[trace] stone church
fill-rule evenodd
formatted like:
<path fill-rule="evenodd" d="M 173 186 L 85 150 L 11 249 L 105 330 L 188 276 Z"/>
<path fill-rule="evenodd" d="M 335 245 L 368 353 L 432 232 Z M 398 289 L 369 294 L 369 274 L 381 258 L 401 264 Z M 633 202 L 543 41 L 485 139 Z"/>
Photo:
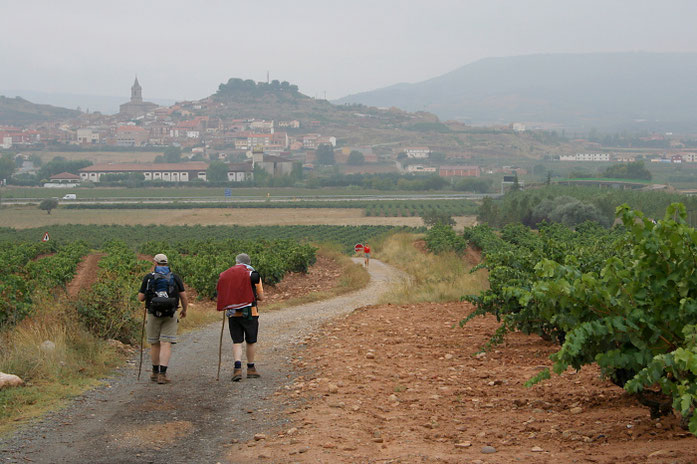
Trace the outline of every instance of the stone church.
<path fill-rule="evenodd" d="M 133 86 L 131 88 L 131 98 L 129 102 L 120 105 L 120 109 L 119 114 L 131 117 L 137 117 L 152 111 L 159 106 L 150 102 L 144 102 L 142 98 L 142 89 L 136 76 Z"/>

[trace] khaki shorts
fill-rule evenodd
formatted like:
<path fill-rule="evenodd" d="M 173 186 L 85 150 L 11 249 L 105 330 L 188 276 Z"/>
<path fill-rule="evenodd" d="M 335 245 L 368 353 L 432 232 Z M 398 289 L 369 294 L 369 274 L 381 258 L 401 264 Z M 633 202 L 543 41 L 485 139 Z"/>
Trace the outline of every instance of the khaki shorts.
<path fill-rule="evenodd" d="M 173 317 L 156 317 L 148 312 L 147 316 L 146 331 L 148 343 L 168 342 L 173 344 L 177 341 L 178 317 L 179 312 L 177 311 Z"/>

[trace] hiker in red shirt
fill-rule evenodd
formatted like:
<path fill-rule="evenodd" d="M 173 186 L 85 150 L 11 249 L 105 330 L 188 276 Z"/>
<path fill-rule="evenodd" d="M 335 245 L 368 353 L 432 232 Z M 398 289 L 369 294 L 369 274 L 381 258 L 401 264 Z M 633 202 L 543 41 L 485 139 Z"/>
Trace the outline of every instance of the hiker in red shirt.
<path fill-rule="evenodd" d="M 236 256 L 236 265 L 221 273 L 217 285 L 217 310 L 226 312 L 230 333 L 233 343 L 233 349 L 234 367 L 232 381 L 236 382 L 242 380 L 242 344 L 246 342 L 247 371 L 246 378 L 259 378 L 260 376 L 255 367 L 255 354 L 259 323 L 257 301 L 263 299 L 263 285 L 259 274 L 251 265 L 251 259 L 245 252 Z"/>
<path fill-rule="evenodd" d="M 368 244 L 366 243 L 363 248 L 365 261 L 365 267 L 368 267 L 370 259 L 370 252 L 371 250 Z"/>

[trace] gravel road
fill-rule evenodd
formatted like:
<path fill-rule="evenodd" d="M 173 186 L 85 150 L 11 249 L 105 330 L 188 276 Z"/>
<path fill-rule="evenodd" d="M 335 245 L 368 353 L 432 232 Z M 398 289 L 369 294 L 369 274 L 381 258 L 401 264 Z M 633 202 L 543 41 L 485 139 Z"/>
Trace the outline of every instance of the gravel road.
<path fill-rule="evenodd" d="M 232 368 L 231 343 L 227 330 L 224 339 L 223 365 L 220 382 L 215 381 L 220 323 L 212 324 L 200 330 L 183 335 L 175 348 L 168 373 L 173 383 L 161 386 L 150 382 L 146 352 L 142 379 L 136 382 L 137 362 L 132 361 L 105 381 L 105 385 L 73 399 L 68 406 L 41 419 L 0 440 L 0 463 L 213 463 L 233 462 L 225 457 L 230 443 L 248 441 L 253 435 L 282 424 L 285 419 L 281 413 L 284 406 L 273 400 L 273 393 L 294 378 L 290 360 L 304 338 L 325 320 L 350 312 L 357 308 L 375 303 L 389 284 L 403 278 L 399 271 L 376 260 L 371 260 L 370 268 L 371 280 L 367 287 L 359 291 L 328 300 L 266 313 L 261 305 L 260 329 L 257 366 L 263 378 L 230 382 Z"/>

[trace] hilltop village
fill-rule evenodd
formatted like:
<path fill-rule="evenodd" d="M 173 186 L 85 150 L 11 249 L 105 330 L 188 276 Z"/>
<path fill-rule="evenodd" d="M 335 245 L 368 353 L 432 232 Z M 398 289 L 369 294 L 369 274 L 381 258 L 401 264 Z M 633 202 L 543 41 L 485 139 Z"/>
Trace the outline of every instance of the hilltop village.
<path fill-rule="evenodd" d="M 178 102 L 170 106 L 160 106 L 144 99 L 142 86 L 136 77 L 130 89 L 130 99 L 120 105 L 117 114 L 61 109 L 61 117 L 48 115 L 47 105 L 32 105 L 45 115 L 44 120 L 22 124 L 0 126 L 0 150 L 13 156 L 18 167 L 9 177 L 25 180 L 33 176 L 35 185 L 58 186 L 138 177 L 138 181 L 176 182 L 209 181 L 240 183 L 253 181 L 256 169 L 273 177 L 292 176 L 297 179 L 324 166 L 342 166 L 341 174 L 386 174 L 435 176 L 452 183 L 458 179 L 486 177 L 486 182 L 468 180 L 465 185 L 480 191 L 493 191 L 504 176 L 523 176 L 534 174 L 540 178 L 553 170 L 553 165 L 588 166 L 600 171 L 603 164 L 643 161 L 662 164 L 696 163 L 697 155 L 691 145 L 666 134 L 650 134 L 632 139 L 635 149 L 607 148 L 607 141 L 550 131 L 515 123 L 500 127 L 474 128 L 450 121 L 443 123 L 429 113 L 409 113 L 393 108 L 336 105 L 302 95 L 296 86 L 284 81 L 259 82 L 231 79 L 214 94 L 200 100 Z M 90 165 L 37 176 L 41 162 L 36 153 L 61 151 L 83 151 L 87 161 L 90 153 L 105 151 L 134 153 L 129 160 L 90 161 Z M 138 158 L 138 153 L 159 152 L 164 155 Z M 583 167 L 571 173 L 584 178 Z M 12 183 L 5 172 L 0 182 Z M 211 179 L 211 165 L 217 172 Z M 530 164 L 536 160 L 547 164 Z"/>

